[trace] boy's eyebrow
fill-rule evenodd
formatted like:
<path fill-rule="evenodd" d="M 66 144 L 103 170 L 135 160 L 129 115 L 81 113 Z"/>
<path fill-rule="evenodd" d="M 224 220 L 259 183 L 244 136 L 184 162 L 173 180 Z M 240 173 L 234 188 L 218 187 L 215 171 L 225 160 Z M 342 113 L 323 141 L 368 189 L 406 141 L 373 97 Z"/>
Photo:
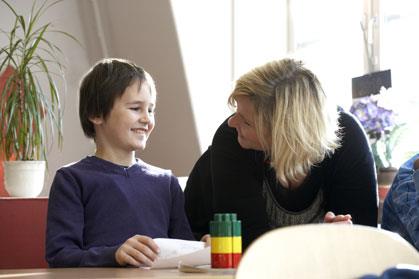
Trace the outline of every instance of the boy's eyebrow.
<path fill-rule="evenodd" d="M 128 105 L 132 105 L 145 104 L 145 102 L 143 101 L 138 100 L 136 101 L 132 101 L 125 103 Z M 149 104 L 152 108 L 153 106 L 154 108 L 155 104 L 150 102 Z"/>

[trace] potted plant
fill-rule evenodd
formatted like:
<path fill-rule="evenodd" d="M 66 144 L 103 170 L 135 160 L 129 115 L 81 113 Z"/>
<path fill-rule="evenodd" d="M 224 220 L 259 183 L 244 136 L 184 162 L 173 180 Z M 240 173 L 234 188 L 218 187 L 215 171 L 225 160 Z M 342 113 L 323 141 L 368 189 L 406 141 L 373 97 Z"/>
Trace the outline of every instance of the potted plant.
<path fill-rule="evenodd" d="M 387 103 L 392 103 L 391 97 L 389 92 L 381 92 L 380 94 L 363 97 L 355 100 L 350 110 L 359 120 L 369 138 L 371 148 L 376 166 L 378 187 L 380 200 L 384 200 L 389 188 L 391 185 L 398 169 L 393 165 L 393 153 L 405 129 L 405 124 L 397 122 L 397 114 Z"/>
<path fill-rule="evenodd" d="M 57 78 L 64 79 L 63 65 L 60 58 L 62 53 L 59 47 L 46 37 L 49 32 L 57 32 L 69 38 L 76 40 L 73 36 L 65 32 L 53 29 L 51 22 L 39 24 L 40 19 L 49 8 L 61 1 L 50 2 L 46 0 L 39 5 L 34 1 L 29 15 L 26 19 L 21 15 L 5 0 L 1 0 L 2 9 L 6 8 L 15 16 L 9 31 L 1 30 L 0 35 L 7 37 L 7 43 L 0 50 L 0 73 L 2 73 L 3 83 L 0 89 L 0 153 L 4 162 L 4 172 L 5 188 L 11 196 L 33 197 L 39 195 L 43 187 L 48 148 L 57 140 L 60 148 L 63 140 L 62 123 L 63 113 L 61 108 L 60 97 L 61 92 L 57 83 Z M 33 177 L 26 177 L 26 175 L 33 175 Z"/>

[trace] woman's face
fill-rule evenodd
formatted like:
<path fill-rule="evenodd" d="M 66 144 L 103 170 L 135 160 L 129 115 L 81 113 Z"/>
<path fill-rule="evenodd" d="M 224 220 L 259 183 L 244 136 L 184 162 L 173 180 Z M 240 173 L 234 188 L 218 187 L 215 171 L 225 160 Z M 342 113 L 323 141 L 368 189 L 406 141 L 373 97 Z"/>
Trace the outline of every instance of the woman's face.
<path fill-rule="evenodd" d="M 254 119 L 255 112 L 253 104 L 248 96 L 239 96 L 234 100 L 236 100 L 237 108 L 236 112 L 233 116 L 229 118 L 228 123 L 229 126 L 236 129 L 238 134 L 238 141 L 241 147 L 245 149 L 263 150 L 262 146 L 256 133 L 256 129 Z"/>

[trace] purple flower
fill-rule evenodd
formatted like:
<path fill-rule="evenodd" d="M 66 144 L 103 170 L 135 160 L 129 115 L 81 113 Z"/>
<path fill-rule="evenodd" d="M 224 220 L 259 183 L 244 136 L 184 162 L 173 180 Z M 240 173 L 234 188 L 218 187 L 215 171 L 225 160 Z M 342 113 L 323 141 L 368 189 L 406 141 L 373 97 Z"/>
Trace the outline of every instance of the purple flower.
<path fill-rule="evenodd" d="M 371 140 L 370 143 L 377 169 L 392 166 L 392 153 L 400 138 L 404 128 L 404 124 L 396 122 L 396 118 L 398 115 L 392 110 L 379 105 L 379 101 L 380 95 L 375 95 L 366 97 L 355 100 L 349 111 L 358 119 Z"/>
<path fill-rule="evenodd" d="M 376 137 L 377 135 L 381 135 L 392 128 L 396 125 L 395 120 L 395 114 L 392 110 L 384 108 L 378 105 L 378 101 L 374 98 L 370 96 L 357 99 L 350 108 L 350 112 L 356 116 L 359 120 L 364 128 L 367 134 L 371 137 Z"/>

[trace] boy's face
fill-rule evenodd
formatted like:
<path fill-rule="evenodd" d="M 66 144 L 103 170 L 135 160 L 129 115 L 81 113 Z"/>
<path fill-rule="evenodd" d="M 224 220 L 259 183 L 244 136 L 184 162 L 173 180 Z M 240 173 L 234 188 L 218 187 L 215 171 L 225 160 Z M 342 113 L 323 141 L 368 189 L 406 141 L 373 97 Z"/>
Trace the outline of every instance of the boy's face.
<path fill-rule="evenodd" d="M 155 110 L 156 96 L 151 95 L 149 86 L 147 82 L 143 81 L 141 87 L 139 87 L 139 81 L 135 81 L 129 86 L 125 90 L 121 97 L 116 99 L 112 108 L 106 120 L 99 118 L 91 119 L 95 125 L 96 133 L 96 143 L 101 144 L 101 148 L 108 152 L 127 153 L 137 150 L 141 150 L 145 149 L 147 140 L 155 125 L 154 110 Z"/>

